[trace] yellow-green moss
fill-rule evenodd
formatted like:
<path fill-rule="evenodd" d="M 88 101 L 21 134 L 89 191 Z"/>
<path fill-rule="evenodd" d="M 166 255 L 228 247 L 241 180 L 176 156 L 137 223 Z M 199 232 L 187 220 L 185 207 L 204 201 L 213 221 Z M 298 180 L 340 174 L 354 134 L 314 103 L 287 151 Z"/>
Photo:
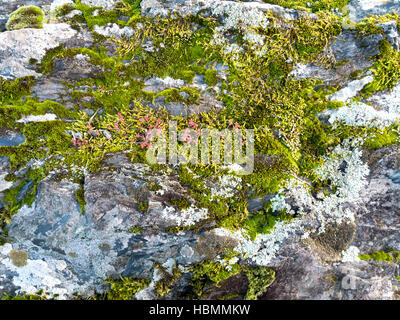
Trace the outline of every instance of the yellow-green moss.
<path fill-rule="evenodd" d="M 29 257 L 28 253 L 26 251 L 22 250 L 11 250 L 9 254 L 9 256 L 14 266 L 18 267 L 22 267 L 26 265 L 27 265 L 27 261 Z"/>
<path fill-rule="evenodd" d="M 400 80 L 400 53 L 391 46 L 387 40 L 382 40 L 380 47 L 380 54 L 378 55 L 378 59 L 374 64 L 372 70 L 375 79 L 364 87 L 363 92 L 369 95 L 376 91 L 394 88 Z"/>
<path fill-rule="evenodd" d="M 275 281 L 275 271 L 267 267 L 256 267 L 258 268 L 248 269 L 246 273 L 249 283 L 248 288 L 245 298 L 245 300 L 257 300 L 260 296 L 266 292 L 268 287 Z"/>
<path fill-rule="evenodd" d="M 86 199 L 85 201 L 84 189 L 83 186 L 79 186 L 81 187 L 75 192 L 75 196 L 80 206 L 81 212 L 84 216 L 85 212 Z"/>
<path fill-rule="evenodd" d="M 264 2 L 278 5 L 299 10 L 303 10 L 315 12 L 322 11 L 330 11 L 334 9 L 341 11 L 351 0 L 289 0 L 291 1 L 285 0 L 264 0 Z"/>
<path fill-rule="evenodd" d="M 53 300 L 55 299 L 60 295 L 56 294 L 52 295 L 48 292 L 44 292 L 44 290 L 40 289 L 37 293 L 33 294 L 29 294 L 25 292 L 23 292 L 17 295 L 5 294 L 0 298 L 0 300 Z"/>
<path fill-rule="evenodd" d="M 219 81 L 218 74 L 217 70 L 209 69 L 205 70 L 204 79 L 207 85 L 211 86 L 215 86 Z"/>
<path fill-rule="evenodd" d="M 369 254 L 361 255 L 358 257 L 362 260 L 367 260 L 365 261 L 372 260 L 379 261 L 392 262 L 392 261 L 396 263 L 397 264 L 400 260 L 400 253 L 398 250 L 394 249 L 388 249 L 390 250 L 380 251 L 376 251 Z"/>

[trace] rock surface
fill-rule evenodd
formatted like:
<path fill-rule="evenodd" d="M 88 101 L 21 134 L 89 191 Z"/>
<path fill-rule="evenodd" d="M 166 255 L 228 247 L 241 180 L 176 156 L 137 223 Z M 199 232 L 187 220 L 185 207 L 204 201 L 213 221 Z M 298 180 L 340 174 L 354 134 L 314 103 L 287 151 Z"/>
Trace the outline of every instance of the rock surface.
<path fill-rule="evenodd" d="M 360 260 L 357 255 L 349 261 L 340 261 L 342 252 L 349 246 L 358 248 L 359 252 L 365 253 L 399 247 L 400 239 L 397 232 L 400 220 L 398 204 L 399 185 L 396 179 L 399 169 L 399 148 L 395 146 L 378 150 L 370 154 L 365 154 L 365 160 L 370 166 L 371 171 L 368 177 L 368 184 L 362 193 L 363 200 L 361 206 L 357 208 L 356 225 L 352 226 L 343 225 L 333 227 L 326 233 L 314 239 L 308 240 L 304 244 L 291 238 L 289 243 L 284 245 L 279 260 L 275 265 L 277 278 L 262 299 L 308 299 L 337 300 L 348 299 L 352 300 L 369 299 L 376 300 L 397 299 L 399 281 L 394 278 L 399 272 L 397 263 L 374 262 Z M 332 256 L 332 252 L 338 256 Z M 334 241 L 328 238 L 333 237 Z M 336 243 L 336 247 L 331 246 Z"/>

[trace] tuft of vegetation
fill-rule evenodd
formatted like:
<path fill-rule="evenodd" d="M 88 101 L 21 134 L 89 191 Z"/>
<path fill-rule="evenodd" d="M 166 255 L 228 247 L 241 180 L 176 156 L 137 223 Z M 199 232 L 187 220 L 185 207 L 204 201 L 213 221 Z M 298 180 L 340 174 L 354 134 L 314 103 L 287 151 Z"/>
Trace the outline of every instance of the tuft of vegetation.
<path fill-rule="evenodd" d="M 67 15 L 75 9 L 75 5 L 70 3 L 65 3 L 60 6 L 57 7 L 55 11 L 56 16 L 59 17 Z"/>
<path fill-rule="evenodd" d="M 211 86 L 215 86 L 219 81 L 218 74 L 217 70 L 208 69 L 205 71 L 204 78 L 204 79 L 207 85 Z"/>
<path fill-rule="evenodd" d="M 309 11 L 313 12 L 326 11 L 333 11 L 333 10 L 341 12 L 344 7 L 351 1 L 349 0 L 289 0 L 291 1 L 285 0 L 264 0 L 264 2 L 279 5 L 283 7 L 291 8 L 299 10 Z"/>
<path fill-rule="evenodd" d="M 168 293 L 170 292 L 172 286 L 178 281 L 182 274 L 182 273 L 178 266 L 176 265 L 172 268 L 172 272 L 171 273 L 166 270 L 167 269 L 160 264 L 158 263 L 154 266 L 162 273 L 161 278 L 155 285 L 155 289 L 159 297 L 163 297 Z"/>
<path fill-rule="evenodd" d="M 79 180 L 79 189 L 76 190 L 75 195 L 76 198 L 80 206 L 81 212 L 84 216 L 85 212 L 85 208 L 86 204 L 84 188 L 84 178 L 80 179 Z"/>
<path fill-rule="evenodd" d="M 43 11 L 41 8 L 34 6 L 22 6 L 15 11 L 10 14 L 6 27 L 9 30 L 16 30 L 26 28 L 34 28 L 38 29 L 43 28 L 43 23 L 45 16 Z"/>
<path fill-rule="evenodd" d="M 364 87 L 363 92 L 368 95 L 370 95 L 374 92 L 394 88 L 400 80 L 400 53 L 391 46 L 387 40 L 382 40 L 380 47 L 380 53 L 377 58 L 377 60 L 374 64 L 372 70 L 374 76 L 374 80 L 370 83 Z"/>
<path fill-rule="evenodd" d="M 201 299 L 201 298 L 206 296 L 214 286 L 218 287 L 221 282 L 233 276 L 238 274 L 242 271 L 242 267 L 237 264 L 232 265 L 230 270 L 228 267 L 217 261 L 206 260 L 196 264 L 192 266 L 192 271 L 193 273 L 190 284 L 195 295 Z"/>
<path fill-rule="evenodd" d="M 275 281 L 275 272 L 271 269 L 267 267 L 256 267 L 258 268 L 248 269 L 246 273 L 249 283 L 248 288 L 245 298 L 245 300 L 257 300 L 260 296 L 266 292 L 268 287 Z"/>

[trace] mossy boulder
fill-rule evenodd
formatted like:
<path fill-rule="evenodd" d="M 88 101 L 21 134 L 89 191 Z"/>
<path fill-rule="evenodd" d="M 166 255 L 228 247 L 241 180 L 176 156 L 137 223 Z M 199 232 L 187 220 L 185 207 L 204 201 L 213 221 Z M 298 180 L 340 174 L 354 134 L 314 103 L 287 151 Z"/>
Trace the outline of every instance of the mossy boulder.
<path fill-rule="evenodd" d="M 43 23 L 45 16 L 43 11 L 41 8 L 34 6 L 23 6 L 18 9 L 9 15 L 9 19 L 6 25 L 7 30 L 16 30 L 26 28 L 34 28 L 38 29 L 43 28 Z"/>

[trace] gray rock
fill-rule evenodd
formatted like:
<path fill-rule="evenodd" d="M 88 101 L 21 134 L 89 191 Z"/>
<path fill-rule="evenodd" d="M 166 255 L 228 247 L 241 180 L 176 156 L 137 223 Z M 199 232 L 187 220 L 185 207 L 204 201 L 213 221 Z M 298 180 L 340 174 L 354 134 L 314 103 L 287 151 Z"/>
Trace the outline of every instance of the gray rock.
<path fill-rule="evenodd" d="M 185 85 L 185 81 L 180 79 L 174 79 L 170 77 L 165 77 L 167 78 L 163 79 L 156 77 L 151 77 L 144 82 L 145 87 L 143 89 L 144 91 L 155 92 L 157 93 L 170 88 L 178 88 L 178 89 Z"/>
<path fill-rule="evenodd" d="M 363 69 L 370 66 L 370 62 L 369 64 L 367 59 L 379 54 L 379 43 L 383 38 L 382 34 L 371 35 L 367 37 L 361 39 L 357 37 L 357 33 L 353 31 L 345 30 L 332 45 L 332 50 L 336 61 L 342 61 L 344 60 L 355 61 L 359 67 Z"/>
<path fill-rule="evenodd" d="M 399 84 L 391 90 L 387 90 L 376 93 L 367 99 L 366 98 L 366 102 L 372 105 L 376 110 L 385 111 L 389 113 L 396 114 L 400 116 L 400 84 Z"/>
<path fill-rule="evenodd" d="M 66 89 L 61 80 L 43 78 L 36 81 L 35 85 L 31 89 L 33 93 L 32 96 L 38 98 L 39 102 L 44 102 L 42 101 L 50 100 L 61 103 L 64 99 L 60 98 L 66 94 Z"/>
<path fill-rule="evenodd" d="M 115 23 L 111 24 L 110 22 L 108 25 L 102 26 L 95 25 L 94 29 L 94 33 L 95 32 L 106 37 L 115 36 L 113 37 L 122 38 L 128 38 L 132 37 L 134 33 L 133 29 L 129 27 L 124 26 L 126 27 L 121 28 Z"/>

